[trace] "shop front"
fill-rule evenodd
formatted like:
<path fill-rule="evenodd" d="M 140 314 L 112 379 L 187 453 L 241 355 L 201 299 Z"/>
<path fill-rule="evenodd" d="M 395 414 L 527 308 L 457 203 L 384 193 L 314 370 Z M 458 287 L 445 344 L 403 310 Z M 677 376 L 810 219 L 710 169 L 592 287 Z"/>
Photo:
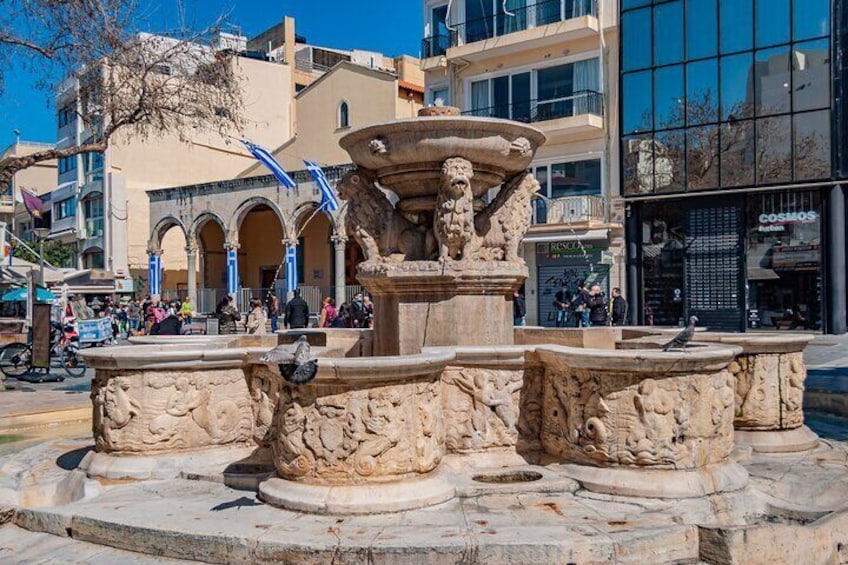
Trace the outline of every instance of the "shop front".
<path fill-rule="evenodd" d="M 642 306 L 638 322 L 648 325 L 679 326 L 691 315 L 697 315 L 702 325 L 718 330 L 734 331 L 757 330 L 822 330 L 823 296 L 823 201 L 818 190 L 751 192 L 743 195 L 644 202 L 635 207 L 638 224 L 638 248 Z"/>

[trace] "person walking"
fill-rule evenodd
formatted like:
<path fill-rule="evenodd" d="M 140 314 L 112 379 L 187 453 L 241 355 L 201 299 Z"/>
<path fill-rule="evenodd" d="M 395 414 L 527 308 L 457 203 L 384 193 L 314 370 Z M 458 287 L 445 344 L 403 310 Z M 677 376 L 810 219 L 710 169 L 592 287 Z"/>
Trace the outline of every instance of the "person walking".
<path fill-rule="evenodd" d="M 293 297 L 286 305 L 284 321 L 285 328 L 296 329 L 307 328 L 309 323 L 309 307 L 305 300 L 301 297 L 299 288 L 293 291 Z"/>
<path fill-rule="evenodd" d="M 266 298 L 266 306 L 271 325 L 271 332 L 275 334 L 278 330 L 280 307 L 280 301 L 275 291 L 271 288 Z"/>
<path fill-rule="evenodd" d="M 367 327 L 367 313 L 365 307 L 363 293 L 359 292 L 355 294 L 351 303 L 351 307 L 353 318 L 353 327 L 358 328 L 363 328 Z"/>
<path fill-rule="evenodd" d="M 585 281 L 578 281 L 578 291 L 572 300 L 571 309 L 577 319 L 577 327 L 591 327 L 590 315 L 591 301 L 591 296 L 585 285 Z"/>
<path fill-rule="evenodd" d="M 555 312 L 555 327 L 566 327 L 569 315 L 569 308 L 572 296 L 570 292 L 567 291 L 565 287 L 562 287 L 555 295 L 553 304 Z"/>
<path fill-rule="evenodd" d="M 616 287 L 612 289 L 611 314 L 612 326 L 621 326 L 626 325 L 627 309 L 628 307 L 626 299 L 622 296 L 620 288 Z"/>
<path fill-rule="evenodd" d="M 605 294 L 602 291 L 600 285 L 593 285 L 590 292 L 589 311 L 591 326 L 606 326 L 608 319 L 608 306 Z"/>
<path fill-rule="evenodd" d="M 189 325 L 192 323 L 192 316 L 194 309 L 188 297 L 182 302 L 179 311 L 182 316 L 184 324 Z"/>
<path fill-rule="evenodd" d="M 338 314 L 335 308 L 335 301 L 329 296 L 324 298 L 319 323 L 319 327 L 324 328 L 335 327 L 334 324 Z"/>
<path fill-rule="evenodd" d="M 137 299 L 132 299 L 127 307 L 127 313 L 129 328 L 128 335 L 135 335 L 140 330 L 141 324 L 141 309 Z"/>
<path fill-rule="evenodd" d="M 525 326 L 526 308 L 526 304 L 524 296 L 517 290 L 515 290 L 513 296 L 514 326 Z"/>
<path fill-rule="evenodd" d="M 246 327 L 247 333 L 255 335 L 266 335 L 266 318 L 260 299 L 253 299 L 251 302 L 251 310 L 248 316 Z"/>
<path fill-rule="evenodd" d="M 231 296 L 225 296 L 219 304 L 216 310 L 216 314 L 219 322 L 219 334 L 224 335 L 235 334 L 237 331 L 237 323 L 240 319 L 240 315 L 238 311 L 232 304 L 233 301 Z"/>

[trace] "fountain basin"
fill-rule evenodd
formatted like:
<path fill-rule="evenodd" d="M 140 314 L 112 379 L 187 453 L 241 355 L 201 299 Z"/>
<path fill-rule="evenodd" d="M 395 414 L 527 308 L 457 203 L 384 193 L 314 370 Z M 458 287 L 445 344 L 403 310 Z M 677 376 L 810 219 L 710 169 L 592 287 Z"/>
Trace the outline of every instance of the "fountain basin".
<path fill-rule="evenodd" d="M 473 163 L 474 175 L 471 183 L 474 196 L 479 198 L 492 188 L 499 185 L 509 178 L 527 169 L 537 148 L 545 142 L 546 136 L 536 128 L 512 121 L 487 118 L 441 116 L 398 120 L 360 128 L 342 137 L 339 143 L 349 154 L 353 162 L 361 168 L 374 171 L 381 185 L 394 191 L 402 201 L 409 198 L 435 196 L 442 181 L 442 165 L 448 158 L 461 157 Z"/>

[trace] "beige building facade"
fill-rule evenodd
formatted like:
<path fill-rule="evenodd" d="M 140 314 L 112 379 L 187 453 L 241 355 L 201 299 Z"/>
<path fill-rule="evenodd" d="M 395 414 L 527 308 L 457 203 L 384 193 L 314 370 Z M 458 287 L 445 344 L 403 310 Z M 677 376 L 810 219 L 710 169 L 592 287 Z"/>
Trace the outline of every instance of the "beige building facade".
<path fill-rule="evenodd" d="M 33 220 L 25 207 L 20 201 L 16 202 L 16 196 L 20 189 L 26 189 L 44 198 L 55 188 L 57 169 L 57 163 L 54 159 L 38 163 L 33 166 L 18 172 L 14 177 L 11 185 L 0 196 L 0 222 L 5 222 L 10 230 L 14 227 L 16 235 L 24 239 L 32 239 L 31 231 L 34 226 Z M 0 153 L 0 158 L 23 156 L 39 151 L 52 148 L 53 144 L 26 141 L 16 141 Z M 45 206 L 45 212 L 49 213 L 49 207 Z M 44 221 L 49 223 L 49 218 Z"/>
<path fill-rule="evenodd" d="M 534 221 L 522 248 L 531 273 L 524 287 L 528 324 L 551 326 L 564 323 L 553 304 L 558 292 L 569 298 L 580 279 L 601 286 L 608 294 L 612 287 L 624 287 L 623 211 L 619 196 L 618 146 L 616 142 L 618 106 L 618 3 L 611 0 L 516 1 L 508 3 L 508 13 L 500 0 L 427 0 L 423 4 L 425 22 L 422 65 L 426 78 L 425 102 L 458 106 L 465 115 L 511 119 L 530 123 L 544 132 L 548 139 L 530 166 L 543 188 L 535 202 Z"/>

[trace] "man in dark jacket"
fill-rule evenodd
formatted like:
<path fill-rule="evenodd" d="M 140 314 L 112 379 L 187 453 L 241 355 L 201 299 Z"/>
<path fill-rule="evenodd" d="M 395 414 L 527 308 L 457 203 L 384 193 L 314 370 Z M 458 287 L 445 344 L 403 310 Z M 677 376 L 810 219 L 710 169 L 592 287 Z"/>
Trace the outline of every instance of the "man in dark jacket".
<path fill-rule="evenodd" d="M 526 303 L 524 298 L 516 289 L 513 296 L 514 322 L 514 326 L 523 326 L 526 313 Z"/>
<path fill-rule="evenodd" d="M 154 323 L 151 329 L 151 335 L 167 335 L 171 336 L 180 334 L 182 323 L 181 319 L 177 315 L 172 313 L 162 320 Z"/>
<path fill-rule="evenodd" d="M 284 324 L 286 328 L 295 329 L 300 329 L 308 327 L 309 319 L 309 307 L 305 300 L 300 295 L 300 291 L 295 289 L 293 298 L 286 304 Z"/>
<path fill-rule="evenodd" d="M 627 303 L 624 297 L 622 296 L 620 288 L 612 288 L 612 308 L 611 306 L 612 314 L 612 326 L 621 326 L 626 324 L 627 308 Z"/>

